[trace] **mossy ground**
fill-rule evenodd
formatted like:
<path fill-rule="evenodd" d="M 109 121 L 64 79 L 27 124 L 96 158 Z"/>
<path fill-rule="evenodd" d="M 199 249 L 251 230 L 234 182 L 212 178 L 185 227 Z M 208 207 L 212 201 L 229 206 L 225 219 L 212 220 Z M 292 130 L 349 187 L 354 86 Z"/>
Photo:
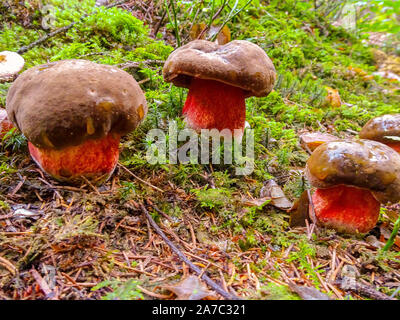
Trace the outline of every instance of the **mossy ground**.
<path fill-rule="evenodd" d="M 299 146 L 298 133 L 307 130 L 320 130 L 342 137 L 353 137 L 365 122 L 377 115 L 400 112 L 399 84 L 376 77 L 366 78 L 350 70 L 357 67 L 369 74 L 376 70 L 371 48 L 340 28 L 332 27 L 319 11 L 312 10 L 312 2 L 282 1 L 254 1 L 227 23 L 234 39 L 247 39 L 261 46 L 272 59 L 279 75 L 275 89 L 267 98 L 247 98 L 247 120 L 255 132 L 255 171 L 249 176 L 235 176 L 235 167 L 228 165 L 161 164 L 150 165 L 146 160 L 146 132 L 155 127 L 167 130 L 167 121 L 174 120 L 182 125 L 180 114 L 187 91 L 163 82 L 159 60 L 164 61 L 177 44 L 172 8 L 160 24 L 165 8 L 163 1 L 149 1 L 109 9 L 94 7 L 95 0 L 51 0 L 54 18 L 50 31 L 67 25 L 85 14 L 93 14 L 73 27 L 24 53 L 27 68 L 50 61 L 79 58 L 115 65 L 140 61 L 145 63 L 126 69 L 140 82 L 149 104 L 149 114 L 141 127 L 122 141 L 120 165 L 109 182 L 100 188 L 63 186 L 42 174 L 29 157 L 25 139 L 14 131 L 4 139 L 0 155 L 0 259 L 0 299 L 32 299 L 45 297 L 34 276 L 36 269 L 59 299 L 116 298 L 164 298 L 169 293 L 161 286 L 174 282 L 190 271 L 151 228 L 142 214 L 139 204 L 143 203 L 166 233 L 194 263 L 207 271 L 223 288 L 244 298 L 257 299 L 299 299 L 289 289 L 288 284 L 312 286 L 336 299 L 366 298 L 354 292 L 342 290 L 336 281 L 340 279 L 343 265 L 354 265 L 360 273 L 359 281 L 391 295 L 400 281 L 400 254 L 396 246 L 388 253 L 383 254 L 366 240 L 368 235 L 345 236 L 317 227 L 312 235 L 304 228 L 289 228 L 289 214 L 270 205 L 250 206 L 251 201 L 258 198 L 265 181 L 273 178 L 293 201 L 307 187 L 301 174 L 309 155 Z M 0 27 L 0 50 L 16 51 L 46 34 L 40 23 L 47 14 L 40 12 L 39 1 L 30 0 L 23 6 L 16 1 L 8 1 L 0 7 L 3 21 Z M 177 14 L 180 41 L 187 42 L 192 21 L 209 21 L 211 0 L 201 4 L 179 3 Z M 379 226 L 371 233 L 379 238 L 382 228 L 390 231 L 397 215 L 392 210 L 383 209 Z M 326 106 L 326 87 L 337 88 L 343 103 L 341 107 Z M 36 212 L 35 216 L 19 218 L 10 215 L 20 207 Z M 4 106 L 9 84 L 0 84 L 0 105 Z M 227 5 L 216 22 L 221 24 L 231 9 Z M 125 168 L 162 191 L 150 187 L 134 178 Z M 103 281 L 101 288 L 91 289 Z M 241 8 L 247 1 L 238 1 Z"/>

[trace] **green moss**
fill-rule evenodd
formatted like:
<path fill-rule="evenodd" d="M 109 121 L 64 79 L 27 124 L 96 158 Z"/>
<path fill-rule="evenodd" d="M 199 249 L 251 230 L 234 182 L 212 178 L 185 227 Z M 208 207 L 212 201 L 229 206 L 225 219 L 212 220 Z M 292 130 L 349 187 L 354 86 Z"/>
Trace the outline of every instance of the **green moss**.
<path fill-rule="evenodd" d="M 215 208 L 220 208 L 225 205 L 229 202 L 229 198 L 231 195 L 230 191 L 226 189 L 220 188 L 218 189 L 208 189 L 196 190 L 192 190 L 196 195 L 197 198 L 200 203 L 201 207 L 212 209 Z"/>
<path fill-rule="evenodd" d="M 264 299 L 269 300 L 301 300 L 301 298 L 296 294 L 291 292 L 286 286 L 278 285 L 274 283 L 271 282 L 266 285 L 261 287 L 261 294 L 266 297 L 264 297 Z"/>

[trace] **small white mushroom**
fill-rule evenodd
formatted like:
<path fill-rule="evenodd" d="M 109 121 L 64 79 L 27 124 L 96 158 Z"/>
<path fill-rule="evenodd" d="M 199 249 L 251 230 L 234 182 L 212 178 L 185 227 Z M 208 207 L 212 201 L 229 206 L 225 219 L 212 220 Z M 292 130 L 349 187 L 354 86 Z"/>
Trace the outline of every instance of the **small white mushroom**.
<path fill-rule="evenodd" d="M 17 53 L 8 51 L 3 51 L 1 52 L 0 53 L 0 83 L 8 81 L 13 80 L 16 75 L 17 75 L 19 71 L 21 71 L 24 66 L 25 60 L 24 62 L 24 58 Z"/>

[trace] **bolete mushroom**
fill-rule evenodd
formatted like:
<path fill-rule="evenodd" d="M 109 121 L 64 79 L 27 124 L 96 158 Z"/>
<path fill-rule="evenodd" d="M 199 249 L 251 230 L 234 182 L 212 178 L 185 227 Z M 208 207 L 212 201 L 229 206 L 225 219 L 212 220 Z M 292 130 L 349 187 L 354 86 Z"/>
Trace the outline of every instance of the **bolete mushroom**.
<path fill-rule="evenodd" d="M 12 129 L 13 127 L 12 123 L 8 120 L 7 113 L 5 109 L 0 108 L 0 139 L 2 139 L 8 131 Z"/>
<path fill-rule="evenodd" d="M 383 143 L 392 148 L 398 152 L 400 152 L 400 114 L 396 114 L 392 115 L 385 115 L 374 118 L 368 121 L 360 131 L 359 136 L 361 139 L 365 139 L 377 141 Z"/>
<path fill-rule="evenodd" d="M 240 137 L 242 136 L 245 125 L 245 98 L 252 96 L 262 97 L 268 95 L 273 88 L 276 77 L 275 67 L 265 51 L 255 44 L 244 40 L 235 40 L 223 45 L 204 40 L 194 40 L 172 52 L 166 61 L 163 70 L 164 80 L 180 87 L 189 88 L 188 95 L 182 112 L 189 127 L 198 131 L 202 129 L 215 129 L 219 130 L 228 129 L 233 133 L 235 129 L 239 129 Z"/>
<path fill-rule="evenodd" d="M 379 142 L 367 140 L 339 140 L 325 143 L 316 148 L 307 162 L 306 169 L 306 175 L 312 186 L 317 188 L 312 197 L 313 206 L 316 218 L 319 224 L 336 229 L 340 232 L 355 233 L 366 233 L 375 226 L 379 217 L 380 203 L 396 202 L 400 200 L 400 155 L 390 148 Z"/>
<path fill-rule="evenodd" d="M 118 161 L 120 137 L 135 129 L 147 114 L 147 104 L 143 93 L 138 84 L 130 74 L 113 66 L 99 64 L 84 60 L 64 60 L 34 67 L 21 74 L 10 88 L 6 100 L 6 109 L 10 120 L 27 138 L 30 153 L 35 162 L 46 172 L 58 180 L 73 182 L 82 180 L 81 176 L 95 183 L 102 182 L 110 177 Z"/>
<path fill-rule="evenodd" d="M 9 51 L 4 51 L 0 52 L 0 83 L 13 80 L 18 73 L 20 71 L 21 71 L 24 66 L 25 61 L 24 60 L 22 56 L 21 56 L 17 53 Z"/>

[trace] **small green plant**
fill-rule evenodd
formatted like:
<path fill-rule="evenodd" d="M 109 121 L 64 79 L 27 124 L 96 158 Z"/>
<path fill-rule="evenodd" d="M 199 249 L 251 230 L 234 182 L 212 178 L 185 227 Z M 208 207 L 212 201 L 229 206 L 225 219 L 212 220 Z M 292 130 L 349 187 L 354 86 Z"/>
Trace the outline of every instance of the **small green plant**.
<path fill-rule="evenodd" d="M 121 185 L 122 185 L 119 190 L 120 196 L 122 199 L 126 200 L 130 195 L 135 193 L 136 191 L 136 186 L 133 182 L 123 181 L 122 180 Z"/>
<path fill-rule="evenodd" d="M 7 202 L 0 200 L 0 210 L 9 210 L 10 208 L 10 206 Z"/>
<path fill-rule="evenodd" d="M 81 215 L 77 215 L 71 219 L 64 218 L 62 224 L 56 223 L 61 226 L 61 227 L 55 237 L 56 241 L 62 241 L 70 239 L 74 237 L 102 237 L 102 235 L 97 233 L 98 224 L 98 220 L 91 216 L 87 216 L 85 217 Z"/>
<path fill-rule="evenodd" d="M 210 209 L 217 208 L 221 207 L 225 205 L 229 202 L 230 192 L 226 189 L 219 188 L 217 189 L 210 189 L 192 190 L 192 192 L 196 194 L 197 198 L 200 203 L 201 207 L 207 208 Z"/>
<path fill-rule="evenodd" d="M 107 293 L 100 298 L 103 300 L 143 300 L 144 298 L 141 291 L 138 287 L 139 282 L 135 280 L 131 279 L 124 281 L 115 279 L 111 280 L 106 280 L 101 282 L 91 289 L 91 291 L 96 291 L 106 287 L 110 287 L 112 291 Z"/>
<path fill-rule="evenodd" d="M 298 295 L 291 292 L 286 286 L 278 285 L 272 282 L 271 282 L 266 285 L 262 286 L 260 289 L 262 295 L 266 295 L 264 299 L 271 300 L 301 300 L 299 296 Z"/>
<path fill-rule="evenodd" d="M 11 174 L 16 172 L 17 170 L 10 167 L 7 163 L 3 162 L 1 162 L 0 165 L 0 176 L 1 176 L 5 174 Z"/>
<path fill-rule="evenodd" d="M 244 251 L 256 246 L 257 244 L 257 240 L 256 238 L 253 230 L 249 229 L 246 233 L 246 235 L 244 239 L 240 239 L 238 240 L 238 244 L 241 250 Z"/>
<path fill-rule="evenodd" d="M 296 252 L 292 251 L 287 259 L 288 262 L 293 262 L 295 261 L 299 263 L 299 268 L 304 270 L 305 274 L 312 280 L 314 284 L 317 288 L 320 286 L 320 282 L 318 278 L 317 273 L 323 272 L 319 266 L 312 267 L 308 259 L 307 258 L 311 259 L 315 257 L 316 252 L 314 247 L 312 247 L 309 243 L 303 240 L 298 243 L 299 250 Z"/>
<path fill-rule="evenodd" d="M 27 146 L 27 139 L 14 128 L 12 128 L 4 135 L 0 142 L 1 142 L 1 148 L 6 149 L 8 149 L 14 152 L 18 151 Z"/>

